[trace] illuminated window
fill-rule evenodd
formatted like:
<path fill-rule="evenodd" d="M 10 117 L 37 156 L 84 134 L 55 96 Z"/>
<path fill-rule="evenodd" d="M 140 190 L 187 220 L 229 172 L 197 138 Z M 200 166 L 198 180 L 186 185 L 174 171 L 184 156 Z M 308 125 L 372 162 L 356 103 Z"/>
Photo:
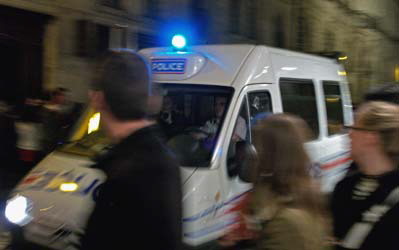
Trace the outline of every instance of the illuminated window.
<path fill-rule="evenodd" d="M 331 135 L 339 133 L 343 124 L 343 107 L 339 82 L 329 81 L 323 81 L 323 86 L 327 116 L 328 126 L 328 134 Z"/>

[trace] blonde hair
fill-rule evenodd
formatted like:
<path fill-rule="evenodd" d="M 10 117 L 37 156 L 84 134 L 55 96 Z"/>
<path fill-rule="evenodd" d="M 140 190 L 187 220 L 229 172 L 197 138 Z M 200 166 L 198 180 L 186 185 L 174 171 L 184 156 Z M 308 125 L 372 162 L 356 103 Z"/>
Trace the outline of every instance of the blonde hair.
<path fill-rule="evenodd" d="M 269 195 L 279 202 L 281 206 L 301 208 L 315 215 L 325 216 L 325 209 L 320 192 L 315 186 L 313 181 L 310 176 L 308 171 L 311 165 L 310 160 L 304 148 L 303 144 L 306 140 L 308 136 L 308 127 L 305 121 L 300 118 L 293 115 L 283 114 L 277 114 L 269 117 L 264 120 L 254 128 L 254 143 L 258 154 L 258 158 L 256 163 L 255 186 L 254 190 L 258 205 L 264 202 L 258 198 L 266 195 L 265 188 L 269 193 Z M 263 200 L 269 198 L 264 196 Z"/>
<path fill-rule="evenodd" d="M 379 133 L 383 149 L 386 154 L 395 161 L 398 161 L 399 153 L 399 105 L 378 101 L 374 101 L 372 102 L 368 102 L 360 106 L 357 113 L 360 126 L 364 127 L 364 128 L 377 131 Z"/>

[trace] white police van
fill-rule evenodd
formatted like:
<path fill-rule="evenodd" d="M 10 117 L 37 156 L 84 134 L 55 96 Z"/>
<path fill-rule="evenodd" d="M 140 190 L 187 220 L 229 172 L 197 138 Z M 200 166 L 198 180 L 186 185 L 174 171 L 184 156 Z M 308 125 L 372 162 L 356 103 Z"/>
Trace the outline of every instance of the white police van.
<path fill-rule="evenodd" d="M 313 132 L 313 139 L 305 144 L 314 163 L 312 173 L 316 173 L 325 192 L 331 191 L 337 181 L 343 177 L 350 162 L 348 138 L 339 132 L 340 125 L 352 123 L 352 109 L 348 85 L 343 68 L 333 59 L 262 46 L 246 45 L 211 45 L 186 48 L 177 44 L 177 48 L 158 48 L 144 49 L 140 53 L 150 61 L 154 81 L 163 86 L 165 98 L 164 106 L 160 116 L 160 123 L 164 128 L 169 144 L 175 151 L 181 164 L 184 215 L 183 222 L 185 243 L 190 246 L 199 246 L 217 238 L 236 222 L 236 207 L 253 186 L 241 178 L 240 170 L 239 141 L 251 144 L 253 124 L 270 113 L 290 112 L 300 116 L 307 121 Z M 85 224 L 93 206 L 99 185 L 105 180 L 105 175 L 98 170 L 90 168 L 91 158 L 110 143 L 98 126 L 100 114 L 88 110 L 79 122 L 69 144 L 65 144 L 44 159 L 18 184 L 9 200 L 6 210 L 6 217 L 21 229 L 21 236 L 28 242 L 56 249 L 71 249 L 79 243 L 79 237 L 84 231 Z M 221 109 L 222 113 L 214 124 L 213 135 L 204 127 L 215 118 Z M 219 108 L 220 100 L 224 102 Z"/>

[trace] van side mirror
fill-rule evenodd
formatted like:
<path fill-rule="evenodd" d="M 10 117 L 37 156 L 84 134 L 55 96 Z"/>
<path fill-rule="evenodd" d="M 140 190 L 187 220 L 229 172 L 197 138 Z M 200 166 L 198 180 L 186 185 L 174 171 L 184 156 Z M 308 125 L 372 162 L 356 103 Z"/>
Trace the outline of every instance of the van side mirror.
<path fill-rule="evenodd" d="M 242 181 L 251 183 L 255 181 L 256 175 L 256 165 L 257 155 L 255 147 L 251 144 L 245 141 L 240 141 L 236 143 L 236 152 L 234 157 L 228 165 L 230 174 L 231 172 L 232 174 L 234 169 L 234 175 L 238 175 L 238 176 Z"/>

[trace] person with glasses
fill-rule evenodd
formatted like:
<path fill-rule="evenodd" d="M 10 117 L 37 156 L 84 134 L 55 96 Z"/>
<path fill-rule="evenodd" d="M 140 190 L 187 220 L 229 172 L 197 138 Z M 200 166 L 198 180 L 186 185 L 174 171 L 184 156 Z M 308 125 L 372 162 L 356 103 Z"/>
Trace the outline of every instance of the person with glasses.
<path fill-rule="evenodd" d="M 397 249 L 397 239 L 399 228 L 399 106 L 391 103 L 373 101 L 361 105 L 357 112 L 354 125 L 345 127 L 349 130 L 349 136 L 351 140 L 351 155 L 358 168 L 358 172 L 347 176 L 337 184 L 332 195 L 331 205 L 335 237 L 337 241 L 337 249 L 353 249 L 370 250 L 379 249 L 390 250 Z"/>

